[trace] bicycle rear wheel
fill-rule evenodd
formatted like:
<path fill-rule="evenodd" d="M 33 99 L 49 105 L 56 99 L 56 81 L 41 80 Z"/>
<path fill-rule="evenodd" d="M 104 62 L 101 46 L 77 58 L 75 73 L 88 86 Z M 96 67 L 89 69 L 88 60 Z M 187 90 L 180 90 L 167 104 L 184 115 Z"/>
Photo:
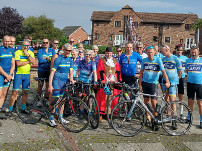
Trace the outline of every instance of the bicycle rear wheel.
<path fill-rule="evenodd" d="M 167 104 L 165 105 L 162 110 L 161 115 L 161 121 L 163 121 L 162 126 L 162 127 L 168 134 L 176 136 L 179 135 L 185 134 L 190 128 L 192 123 L 192 113 L 190 109 L 185 103 L 178 101 L 174 101 Z M 191 115 L 191 117 L 189 121 L 185 119 L 187 118 L 184 117 L 187 117 L 188 113 Z M 173 107 L 176 107 L 176 111 L 173 110 Z M 183 107 L 183 111 L 181 111 L 182 109 Z"/>
<path fill-rule="evenodd" d="M 90 124 L 93 129 L 94 129 L 98 128 L 99 124 L 100 113 L 99 110 L 98 104 L 94 96 L 92 95 L 90 95 L 88 99 L 88 100 L 87 104 L 90 112 Z"/>
<path fill-rule="evenodd" d="M 71 97 L 70 100 L 66 100 L 62 102 L 59 108 L 59 110 L 60 114 L 63 109 L 63 105 L 65 105 L 65 109 L 64 111 L 63 118 L 69 123 L 66 123 L 62 121 L 60 116 L 59 115 L 59 119 L 62 125 L 67 131 L 77 133 L 82 131 L 87 128 L 88 124 L 89 124 L 89 120 L 90 116 L 88 106 L 80 99 L 76 97 Z M 83 108 L 83 112 L 82 113 L 80 108 Z"/>
<path fill-rule="evenodd" d="M 38 122 L 42 117 L 42 112 L 44 109 L 44 107 L 41 101 L 40 105 L 41 104 L 40 106 L 37 106 L 37 102 L 41 100 L 37 93 L 33 92 L 28 90 L 20 94 L 17 99 L 16 108 L 17 113 L 20 119 L 24 122 L 29 124 L 33 124 Z M 27 98 L 26 105 L 26 111 L 28 112 L 24 112 L 22 109 L 23 100 L 26 100 Z"/>
<path fill-rule="evenodd" d="M 115 106 L 112 111 L 111 116 L 111 124 L 115 131 L 121 135 L 126 137 L 130 137 L 135 135 L 139 133 L 144 127 L 145 123 L 145 112 L 137 103 L 135 106 L 132 112 L 130 117 L 128 119 L 128 114 L 130 110 L 131 102 L 126 102 L 126 101 L 124 102 L 120 102 L 116 105 Z M 137 111 L 138 113 L 138 114 L 136 113 Z M 140 113 L 141 111 L 141 115 Z"/>

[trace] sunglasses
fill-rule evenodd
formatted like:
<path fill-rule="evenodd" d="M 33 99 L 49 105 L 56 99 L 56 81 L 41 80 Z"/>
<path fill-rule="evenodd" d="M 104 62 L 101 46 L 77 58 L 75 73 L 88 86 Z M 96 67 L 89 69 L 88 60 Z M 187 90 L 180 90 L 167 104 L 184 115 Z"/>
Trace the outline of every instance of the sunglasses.
<path fill-rule="evenodd" d="M 66 49 L 64 50 L 69 52 L 73 50 L 69 50 Z"/>
<path fill-rule="evenodd" d="M 56 44 L 60 44 L 58 43 L 53 43 Z"/>
<path fill-rule="evenodd" d="M 91 56 L 91 54 L 85 54 L 85 56 Z"/>
<path fill-rule="evenodd" d="M 43 44 L 48 44 L 50 42 L 43 42 Z"/>
<path fill-rule="evenodd" d="M 75 41 L 70 41 L 72 43 Z"/>
<path fill-rule="evenodd" d="M 137 47 L 137 49 L 141 48 L 143 47 Z"/>
<path fill-rule="evenodd" d="M 29 45 L 23 45 L 23 47 L 29 47 Z"/>
<path fill-rule="evenodd" d="M 79 53 L 83 53 L 83 51 L 79 51 Z"/>

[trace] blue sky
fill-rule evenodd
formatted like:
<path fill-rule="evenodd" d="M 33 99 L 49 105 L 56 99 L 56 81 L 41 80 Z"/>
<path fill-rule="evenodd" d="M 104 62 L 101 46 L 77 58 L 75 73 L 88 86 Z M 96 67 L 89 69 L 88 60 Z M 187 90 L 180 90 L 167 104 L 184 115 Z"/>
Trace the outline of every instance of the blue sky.
<path fill-rule="evenodd" d="M 134 11 L 141 12 L 164 13 L 192 13 L 197 14 L 199 18 L 202 18 L 202 0 L 166 0 L 168 1 L 162 0 L 0 0 L 0 8 L 5 6 L 9 6 L 16 9 L 19 13 L 21 15 L 25 18 L 31 16 L 39 16 L 45 14 L 49 18 L 55 19 L 55 26 L 62 29 L 66 26 L 73 26 L 75 25 L 82 26 L 87 33 L 91 35 L 91 23 L 90 19 L 93 11 L 118 11 L 127 4 L 132 7 Z"/>

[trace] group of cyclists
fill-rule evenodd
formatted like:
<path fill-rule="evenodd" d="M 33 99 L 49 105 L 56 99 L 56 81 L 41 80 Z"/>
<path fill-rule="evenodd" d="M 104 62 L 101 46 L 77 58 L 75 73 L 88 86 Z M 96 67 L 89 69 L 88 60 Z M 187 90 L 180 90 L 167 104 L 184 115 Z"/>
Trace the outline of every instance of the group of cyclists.
<path fill-rule="evenodd" d="M 175 47 L 176 55 L 173 55 L 173 52 L 168 45 L 162 45 L 161 47 L 150 45 L 145 48 L 141 42 L 137 42 L 136 44 L 129 42 L 125 44 L 125 54 L 120 46 L 116 50 L 116 54 L 113 54 L 113 50 L 112 47 L 107 47 L 104 56 L 101 57 L 98 53 L 99 49 L 97 45 L 93 45 L 92 50 L 85 50 L 82 43 L 79 44 L 77 48 L 73 45 L 74 41 L 71 37 L 70 42 L 65 44 L 59 49 L 57 48 L 60 41 L 56 39 L 52 40 L 52 48 L 50 48 L 50 43 L 49 39 L 45 38 L 42 43 L 43 47 L 37 51 L 38 65 L 38 78 L 43 80 L 38 83 L 37 92 L 40 92 L 44 84 L 46 88 L 46 98 L 51 102 L 56 98 L 62 97 L 64 95 L 64 91 L 59 91 L 64 89 L 65 83 L 71 82 L 73 84 L 77 81 L 81 81 L 84 83 L 94 82 L 94 91 L 100 111 L 100 122 L 102 122 L 102 118 L 106 115 L 106 107 L 113 95 L 119 94 L 119 90 L 107 87 L 108 83 L 124 82 L 131 87 L 139 87 L 139 90 L 146 94 L 157 95 L 159 91 L 158 88 L 160 83 L 161 90 L 166 94 L 164 98 L 168 101 L 175 101 L 178 92 L 179 101 L 183 101 L 185 82 L 185 76 L 187 73 L 187 89 L 188 105 L 192 112 L 195 96 L 196 93 L 196 98 L 199 109 L 200 119 L 199 127 L 202 128 L 202 60 L 199 56 L 200 52 L 198 46 L 192 46 L 190 52 L 191 57 L 189 58 L 183 55 L 184 47 L 180 44 Z M 3 43 L 0 47 L 0 108 L 2 112 L 6 110 L 4 103 L 7 95 L 10 84 L 13 78 L 13 87 L 12 94 L 9 101 L 8 111 L 5 113 L 8 117 L 12 116 L 13 107 L 19 91 L 22 84 L 22 91 L 28 90 L 30 86 L 30 73 L 31 65 L 35 64 L 35 58 L 32 46 L 30 46 L 31 38 L 27 37 L 23 40 L 22 45 L 16 49 L 14 46 L 15 42 L 15 37 L 6 35 L 3 39 Z M 144 96 L 144 100 L 145 104 L 149 103 L 151 98 L 152 106 L 155 110 L 157 102 L 157 98 L 153 96 L 153 97 Z M 27 95 L 23 95 L 21 112 L 25 114 L 29 114 L 30 110 L 27 110 L 26 103 Z M 54 112 L 58 112 L 57 107 L 50 116 L 50 126 L 55 126 L 57 125 L 54 119 Z M 147 124 L 154 126 L 155 123 L 151 120 L 151 118 L 147 113 Z M 63 117 L 63 110 L 61 110 L 59 114 L 64 123 L 69 123 Z M 98 81 L 104 83 L 106 86 L 101 88 L 97 87 Z M 190 115 L 185 116 L 181 114 L 181 118 L 185 120 L 190 120 Z M 174 120 L 172 124 L 173 129 L 178 129 L 177 124 Z M 180 107 L 180 112 L 182 113 L 184 107 Z M 153 115 L 157 117 L 157 113 L 154 110 Z M 41 102 L 37 102 L 37 106 L 41 106 Z M 176 111 L 175 105 L 171 107 Z M 89 90 L 84 88 L 84 92 Z M 81 113 L 85 112 L 81 108 Z M 81 97 L 81 93 L 77 94 Z M 159 128 L 155 125 L 157 130 Z M 139 80 L 137 84 L 137 79 Z"/>

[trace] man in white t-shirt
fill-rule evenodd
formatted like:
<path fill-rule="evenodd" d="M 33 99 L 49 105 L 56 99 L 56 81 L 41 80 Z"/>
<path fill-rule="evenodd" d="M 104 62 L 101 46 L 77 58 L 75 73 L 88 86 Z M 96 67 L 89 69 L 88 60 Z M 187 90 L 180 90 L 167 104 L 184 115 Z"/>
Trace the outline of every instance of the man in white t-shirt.
<path fill-rule="evenodd" d="M 146 53 L 143 53 L 143 44 L 141 42 L 137 42 L 136 47 L 136 51 L 141 57 L 143 59 L 148 57 Z M 137 62 L 135 72 L 135 77 L 139 78 L 139 74 L 141 69 L 141 64 L 138 60 Z"/>

